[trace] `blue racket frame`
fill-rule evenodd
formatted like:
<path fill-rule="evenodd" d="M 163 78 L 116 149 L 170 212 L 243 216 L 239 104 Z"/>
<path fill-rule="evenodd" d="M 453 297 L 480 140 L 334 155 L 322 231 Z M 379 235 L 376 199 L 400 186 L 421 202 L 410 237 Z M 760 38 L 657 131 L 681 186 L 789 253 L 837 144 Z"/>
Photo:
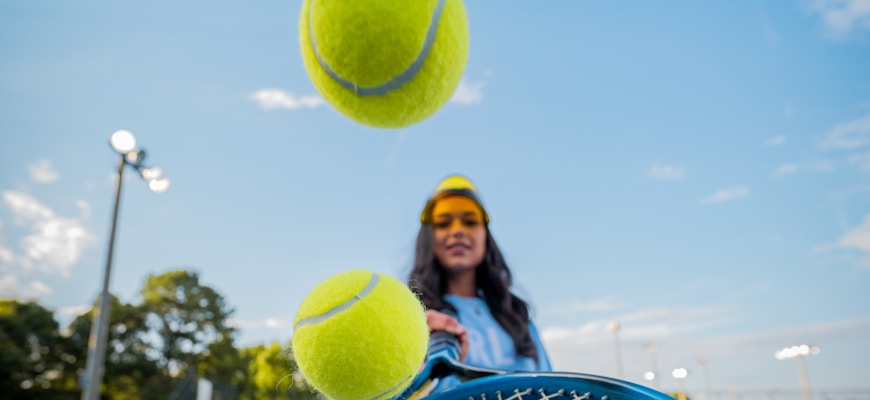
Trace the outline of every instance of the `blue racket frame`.
<path fill-rule="evenodd" d="M 495 375 L 468 381 L 446 391 L 425 397 L 426 400 L 459 400 L 476 399 L 485 400 L 625 400 L 634 399 L 657 400 L 673 400 L 673 397 L 642 385 L 607 377 L 578 373 L 508 373 L 510 374 Z"/>
<path fill-rule="evenodd" d="M 458 361 L 460 353 L 458 338 L 445 332 L 434 332 L 430 337 L 429 351 L 426 364 L 403 392 L 392 400 L 415 400 L 419 399 L 434 400 L 674 400 L 671 396 L 639 384 L 609 377 L 580 373 L 558 372 L 521 372 L 475 367 Z M 429 394 L 439 381 L 450 375 L 454 375 L 464 382 L 445 391 Z"/>

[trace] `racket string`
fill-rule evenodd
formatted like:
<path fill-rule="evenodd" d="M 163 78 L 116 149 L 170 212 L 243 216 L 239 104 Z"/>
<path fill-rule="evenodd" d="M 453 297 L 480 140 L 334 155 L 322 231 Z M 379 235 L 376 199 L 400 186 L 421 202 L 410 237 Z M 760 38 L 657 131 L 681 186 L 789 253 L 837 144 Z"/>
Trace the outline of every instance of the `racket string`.
<path fill-rule="evenodd" d="M 561 397 L 565 394 L 565 390 L 561 389 L 554 393 L 550 395 L 546 394 L 546 392 L 542 389 L 539 390 L 540 396 L 540 400 L 549 400 L 555 398 Z"/>
<path fill-rule="evenodd" d="M 509 397 L 503 400 L 524 400 L 523 396 L 528 395 L 532 393 L 532 389 L 530 388 L 522 392 L 518 389 L 514 389 L 514 394 Z M 499 400 L 501 400 L 501 394 L 499 391 Z"/>
<path fill-rule="evenodd" d="M 564 389 L 560 389 L 555 392 L 547 393 L 544 389 L 540 389 L 535 393 L 531 387 L 523 391 L 516 389 L 507 397 L 500 391 L 495 391 L 496 400 L 559 400 L 570 396 L 570 400 L 594 400 L 592 393 L 588 392 L 581 394 L 574 390 L 568 392 Z M 487 400 L 487 393 L 481 393 L 479 399 L 480 400 Z M 470 396 L 467 400 L 478 400 L 476 397 Z M 609 400 L 606 395 L 599 400 Z M 535 394 L 539 397 L 533 397 Z"/>

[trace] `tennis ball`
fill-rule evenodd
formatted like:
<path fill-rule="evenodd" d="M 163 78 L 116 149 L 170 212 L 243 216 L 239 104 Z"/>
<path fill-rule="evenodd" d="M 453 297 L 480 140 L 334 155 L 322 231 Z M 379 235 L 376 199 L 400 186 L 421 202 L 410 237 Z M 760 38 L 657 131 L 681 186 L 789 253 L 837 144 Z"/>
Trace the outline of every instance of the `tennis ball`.
<path fill-rule="evenodd" d="M 357 122 L 374 127 L 399 128 L 419 122 L 431 115 L 450 99 L 460 80 L 468 58 L 468 29 L 465 9 L 462 0 L 304 0 L 300 19 L 300 42 L 305 68 L 320 94 L 338 111 Z"/>
<path fill-rule="evenodd" d="M 429 332 L 422 304 L 409 288 L 392 277 L 363 270 L 353 270 L 338 274 L 320 283 L 306 297 L 295 315 L 292 347 L 297 365 L 307 381 L 313 388 L 332 399 L 341 400 L 366 399 L 385 399 L 397 394 L 409 385 L 421 366 L 427 351 Z"/>

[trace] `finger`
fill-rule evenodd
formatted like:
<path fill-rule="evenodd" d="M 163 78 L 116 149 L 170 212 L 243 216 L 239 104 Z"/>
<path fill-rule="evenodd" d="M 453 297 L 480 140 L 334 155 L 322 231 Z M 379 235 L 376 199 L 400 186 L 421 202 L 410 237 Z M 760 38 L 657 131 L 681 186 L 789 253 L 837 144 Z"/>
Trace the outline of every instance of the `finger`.
<path fill-rule="evenodd" d="M 463 326 L 463 334 L 457 335 L 459 339 L 460 343 L 460 361 L 464 363 L 467 357 L 469 345 L 469 340 L 467 332 Z"/>
<path fill-rule="evenodd" d="M 444 330 L 452 334 L 457 336 L 462 335 L 466 333 L 466 328 L 460 323 L 456 319 L 451 318 L 445 321 L 445 325 Z"/>
<path fill-rule="evenodd" d="M 459 325 L 458 321 L 454 318 L 446 314 L 432 310 L 427 310 L 426 313 L 427 321 L 430 331 L 443 330 L 453 334 L 457 334 L 457 325 Z"/>
<path fill-rule="evenodd" d="M 430 329 L 430 333 L 434 331 L 445 331 L 457 337 L 460 343 L 460 361 L 464 361 L 466 359 L 469 346 L 469 341 L 467 329 L 465 326 L 458 322 L 458 320 L 446 314 L 433 310 L 426 310 L 427 323 Z"/>
<path fill-rule="evenodd" d="M 432 310 L 426 310 L 426 316 L 427 324 L 430 330 L 430 332 L 438 330 L 444 330 L 445 326 L 444 319 L 445 315 L 439 312 Z"/>

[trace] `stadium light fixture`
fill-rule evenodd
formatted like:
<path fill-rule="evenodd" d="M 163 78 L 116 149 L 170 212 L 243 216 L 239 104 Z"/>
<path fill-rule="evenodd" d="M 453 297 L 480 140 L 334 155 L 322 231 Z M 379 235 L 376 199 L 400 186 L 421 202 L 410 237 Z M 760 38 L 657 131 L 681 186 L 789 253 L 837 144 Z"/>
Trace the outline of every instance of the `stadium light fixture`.
<path fill-rule="evenodd" d="M 146 167 L 144 163 L 146 154 L 144 150 L 136 150 L 136 137 L 128 130 L 117 130 L 110 136 L 109 142 L 114 151 L 120 155 L 120 159 L 117 169 L 117 177 L 114 203 L 105 269 L 103 278 L 102 289 L 95 312 L 88 345 L 88 352 L 82 400 L 98 400 L 100 396 L 100 388 L 105 369 L 105 354 L 108 338 L 108 327 L 110 310 L 109 287 L 121 191 L 125 167 L 129 166 L 136 170 L 141 177 L 149 182 L 149 187 L 152 191 L 160 193 L 168 189 L 170 180 L 162 176 L 162 170 L 158 167 Z"/>

